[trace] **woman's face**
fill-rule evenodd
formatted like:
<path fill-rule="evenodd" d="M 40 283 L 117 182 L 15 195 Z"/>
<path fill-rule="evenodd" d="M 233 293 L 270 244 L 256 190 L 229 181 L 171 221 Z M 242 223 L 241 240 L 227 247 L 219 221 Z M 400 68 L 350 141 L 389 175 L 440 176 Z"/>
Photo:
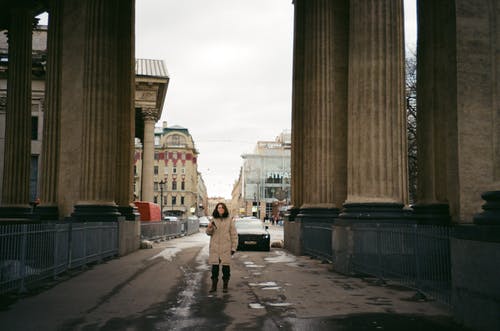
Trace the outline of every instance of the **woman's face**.
<path fill-rule="evenodd" d="M 222 216 L 224 214 L 225 210 L 223 206 L 224 205 L 219 204 L 217 207 L 217 210 L 219 214 L 220 215 Z"/>

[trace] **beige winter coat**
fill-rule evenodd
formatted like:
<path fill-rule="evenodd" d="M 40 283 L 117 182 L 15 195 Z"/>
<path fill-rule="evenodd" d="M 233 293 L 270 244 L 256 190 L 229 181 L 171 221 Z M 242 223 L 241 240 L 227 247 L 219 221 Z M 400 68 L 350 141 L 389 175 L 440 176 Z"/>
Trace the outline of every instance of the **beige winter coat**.
<path fill-rule="evenodd" d="M 208 263 L 212 265 L 214 264 L 231 265 L 231 251 L 236 251 L 238 244 L 238 237 L 234 222 L 232 219 L 228 218 L 223 219 L 219 218 L 214 218 L 215 226 L 207 227 L 206 233 L 211 236 L 210 241 Z"/>

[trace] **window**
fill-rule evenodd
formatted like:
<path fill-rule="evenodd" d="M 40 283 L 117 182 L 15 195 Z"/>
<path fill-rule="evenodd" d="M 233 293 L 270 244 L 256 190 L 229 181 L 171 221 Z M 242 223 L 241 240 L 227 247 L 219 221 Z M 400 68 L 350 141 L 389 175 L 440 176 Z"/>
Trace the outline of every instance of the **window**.
<path fill-rule="evenodd" d="M 183 180 L 181 183 L 181 190 L 185 190 L 185 183 Z"/>
<path fill-rule="evenodd" d="M 158 167 L 159 166 L 154 166 L 154 175 L 158 175 L 158 171 L 159 173 L 158 169 L 159 170 Z"/>
<path fill-rule="evenodd" d="M 182 160 L 186 160 L 186 153 L 184 152 L 182 152 L 181 158 Z"/>
<path fill-rule="evenodd" d="M 172 181 L 172 190 L 177 190 L 177 182 L 176 181 Z"/>
<path fill-rule="evenodd" d="M 184 203 L 185 199 L 184 201 L 185 197 L 183 196 L 182 195 L 180 202 L 181 205 L 184 205 Z"/>
<path fill-rule="evenodd" d="M 158 183 L 158 182 L 154 182 L 154 191 L 158 191 L 158 186 L 159 188 Z"/>
<path fill-rule="evenodd" d="M 171 203 L 172 201 L 172 206 L 176 205 L 176 196 L 172 196 Z"/>
<path fill-rule="evenodd" d="M 168 173 L 168 168 L 166 165 L 164 168 L 164 174 L 167 175 Z"/>
<path fill-rule="evenodd" d="M 32 116 L 32 120 L 31 135 L 31 140 L 38 140 L 38 116 Z"/>
<path fill-rule="evenodd" d="M 160 144 L 160 138 L 159 136 L 155 136 L 154 139 L 154 144 L 155 146 L 159 146 Z"/>
<path fill-rule="evenodd" d="M 159 160 L 159 154 L 160 153 L 156 152 L 154 154 L 154 160 Z"/>
<path fill-rule="evenodd" d="M 154 200 L 153 198 L 154 201 L 152 202 L 157 203 L 158 201 L 156 200 L 158 200 L 157 196 L 154 196 Z"/>
<path fill-rule="evenodd" d="M 175 167 L 172 168 L 172 173 L 175 174 L 177 173 L 177 168 Z"/>
<path fill-rule="evenodd" d="M 184 174 L 185 174 L 185 168 L 183 168 L 185 167 L 181 168 L 181 173 Z"/>
<path fill-rule="evenodd" d="M 186 138 L 178 134 L 174 134 L 167 137 L 167 145 L 172 146 L 178 146 L 185 145 L 186 143 Z"/>
<path fill-rule="evenodd" d="M 137 166 L 134 166 L 134 175 L 137 175 Z"/>

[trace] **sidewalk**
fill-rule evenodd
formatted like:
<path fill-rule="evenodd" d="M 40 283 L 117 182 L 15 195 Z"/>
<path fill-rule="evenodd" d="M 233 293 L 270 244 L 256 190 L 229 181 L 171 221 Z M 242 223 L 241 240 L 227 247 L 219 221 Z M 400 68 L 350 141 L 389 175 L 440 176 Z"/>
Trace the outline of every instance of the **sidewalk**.
<path fill-rule="evenodd" d="M 65 280 L 37 294 L 23 298 L 0 311 L 1 330 L 211 330 L 445 330 L 463 330 L 453 323 L 444 307 L 435 302 L 418 301 L 415 297 L 415 291 L 394 285 L 379 286 L 374 280 L 346 277 L 331 271 L 331 265 L 303 256 L 297 257 L 281 249 L 273 249 L 269 252 L 237 252 L 234 256 L 231 272 L 230 291 L 226 294 L 220 290 L 214 294 L 208 293 L 209 283 L 209 267 L 206 263 L 208 251 L 208 237 L 202 233 L 155 244 L 153 249 L 139 251 L 119 259 L 111 260 Z"/>

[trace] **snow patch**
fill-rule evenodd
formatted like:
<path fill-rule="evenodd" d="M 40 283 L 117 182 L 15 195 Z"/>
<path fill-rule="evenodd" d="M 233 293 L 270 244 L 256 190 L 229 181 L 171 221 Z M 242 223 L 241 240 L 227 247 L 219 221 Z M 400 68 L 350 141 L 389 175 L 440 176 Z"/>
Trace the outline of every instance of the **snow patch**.
<path fill-rule="evenodd" d="M 288 254 L 282 251 L 277 251 L 273 252 L 278 256 L 271 257 L 268 257 L 264 259 L 266 262 L 273 263 L 292 263 L 296 261 L 296 260 L 295 256 L 291 255 Z"/>
<path fill-rule="evenodd" d="M 249 304 L 250 308 L 255 309 L 264 309 L 265 307 L 259 303 L 251 303 Z"/>

